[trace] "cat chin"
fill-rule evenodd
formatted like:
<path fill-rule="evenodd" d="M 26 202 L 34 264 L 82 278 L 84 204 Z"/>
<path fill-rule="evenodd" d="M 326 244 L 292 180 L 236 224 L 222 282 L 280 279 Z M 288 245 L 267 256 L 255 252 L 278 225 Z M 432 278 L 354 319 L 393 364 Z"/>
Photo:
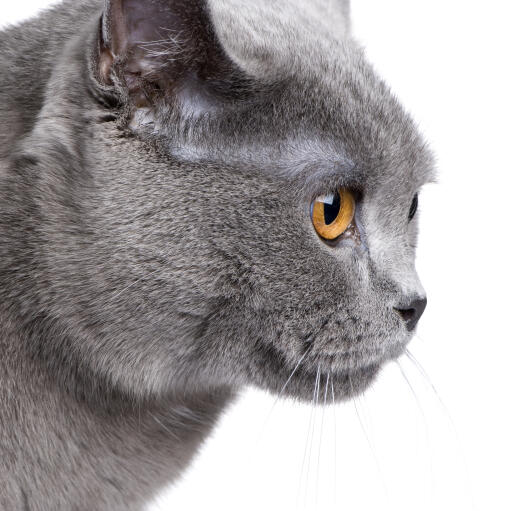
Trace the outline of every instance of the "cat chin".
<path fill-rule="evenodd" d="M 381 350 L 361 352 L 349 354 L 343 353 L 317 355 L 306 363 L 299 364 L 293 372 L 287 372 L 286 380 L 282 383 L 280 388 L 275 387 L 270 390 L 278 395 L 294 398 L 311 403 L 329 403 L 347 400 L 364 392 L 376 379 L 382 367 L 389 361 L 397 359 L 405 351 L 407 342 L 396 342 Z"/>
<path fill-rule="evenodd" d="M 382 366 L 381 364 L 371 364 L 371 365 L 348 371 L 322 371 L 320 367 L 314 371 L 308 372 L 304 371 L 300 374 L 297 374 L 295 379 L 290 380 L 287 386 L 279 395 L 285 396 L 309 403 L 316 404 L 330 404 L 340 402 L 357 396 L 364 392 L 376 379 Z"/>
<path fill-rule="evenodd" d="M 389 361 L 394 360 L 403 354 L 410 339 L 410 335 L 389 339 L 380 339 L 377 346 L 373 343 L 357 351 L 348 352 L 340 350 L 336 352 L 329 352 L 319 349 L 315 351 L 313 346 L 303 352 L 301 356 L 295 356 L 293 361 L 288 360 L 289 354 L 283 353 L 270 343 L 266 344 L 258 350 L 258 357 L 249 361 L 249 377 L 245 374 L 245 383 L 267 390 L 279 397 L 286 397 L 310 403 L 329 403 L 343 401 L 361 394 L 375 381 L 380 370 Z M 252 366 L 256 361 L 257 367 Z"/>

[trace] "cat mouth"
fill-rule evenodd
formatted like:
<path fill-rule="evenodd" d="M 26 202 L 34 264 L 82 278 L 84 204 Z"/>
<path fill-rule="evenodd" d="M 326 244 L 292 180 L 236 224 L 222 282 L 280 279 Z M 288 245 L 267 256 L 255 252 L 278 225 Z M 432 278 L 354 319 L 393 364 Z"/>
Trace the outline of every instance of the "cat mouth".
<path fill-rule="evenodd" d="M 377 347 L 361 349 L 354 349 L 347 351 L 332 351 L 321 349 L 314 352 L 311 350 L 309 354 L 305 353 L 304 360 L 309 358 L 309 364 L 316 365 L 326 368 L 330 368 L 334 372 L 348 372 L 353 371 L 374 365 L 381 365 L 390 360 L 396 359 L 403 354 L 408 343 L 400 341 L 382 344 Z"/>

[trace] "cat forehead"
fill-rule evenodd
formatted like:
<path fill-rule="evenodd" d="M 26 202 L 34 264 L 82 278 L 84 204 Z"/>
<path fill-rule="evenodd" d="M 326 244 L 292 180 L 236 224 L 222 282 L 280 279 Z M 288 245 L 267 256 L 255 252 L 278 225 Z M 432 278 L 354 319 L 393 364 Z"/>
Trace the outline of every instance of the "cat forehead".
<path fill-rule="evenodd" d="M 359 69 L 343 68 L 337 77 L 336 87 L 326 86 L 322 78 L 295 77 L 285 80 L 276 87 L 261 88 L 255 100 L 228 108 L 222 106 L 195 117 L 189 115 L 186 108 L 178 109 L 178 116 L 171 110 L 157 113 L 162 117 L 155 118 L 150 114 L 148 119 L 142 111 L 136 121 L 141 126 L 146 122 L 149 130 L 161 135 L 160 139 L 172 156 L 184 162 L 210 162 L 287 177 L 323 186 L 344 182 L 363 188 L 388 186 L 392 189 L 417 188 L 433 179 L 433 159 L 414 123 L 385 86 L 371 73 L 363 74 L 360 60 Z M 365 77 L 365 81 L 358 78 L 354 86 L 351 76 Z"/>
<path fill-rule="evenodd" d="M 309 192 L 319 194 L 341 185 L 390 196 L 416 192 L 419 188 L 435 179 L 433 159 L 425 148 L 417 147 L 408 158 L 398 152 L 381 157 L 375 157 L 371 161 L 352 158 L 345 150 L 342 143 L 336 143 L 326 139 L 311 137 L 290 137 L 275 144 L 256 142 L 235 146 L 215 143 L 215 147 L 208 143 L 202 144 L 198 141 L 172 145 L 172 156 L 183 163 L 212 164 L 277 178 L 289 179 L 306 187 Z"/>

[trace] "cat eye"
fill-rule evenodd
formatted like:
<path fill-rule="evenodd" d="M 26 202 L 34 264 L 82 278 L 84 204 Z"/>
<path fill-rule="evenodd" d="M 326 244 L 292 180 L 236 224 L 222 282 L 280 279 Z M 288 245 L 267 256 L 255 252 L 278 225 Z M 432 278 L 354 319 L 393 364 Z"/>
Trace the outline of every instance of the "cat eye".
<path fill-rule="evenodd" d="M 408 220 L 411 221 L 415 215 L 417 211 L 418 207 L 418 194 L 416 193 L 413 198 L 411 206 L 409 212 L 408 216 Z"/>
<path fill-rule="evenodd" d="M 355 211 L 355 199 L 351 192 L 344 188 L 339 188 L 335 193 L 317 197 L 313 202 L 311 206 L 311 219 L 314 227 L 317 233 L 321 238 L 331 241 L 336 239 L 344 233 L 351 223 L 353 219 Z"/>

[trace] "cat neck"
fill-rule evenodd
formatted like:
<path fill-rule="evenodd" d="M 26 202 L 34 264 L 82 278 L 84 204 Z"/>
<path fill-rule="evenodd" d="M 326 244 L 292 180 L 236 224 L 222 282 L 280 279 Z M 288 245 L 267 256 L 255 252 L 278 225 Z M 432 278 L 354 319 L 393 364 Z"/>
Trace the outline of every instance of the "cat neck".
<path fill-rule="evenodd" d="M 89 509 L 129 510 L 138 509 L 159 490 L 177 477 L 190 460 L 226 405 L 232 398 L 231 390 L 223 388 L 208 392 L 168 396 L 157 400 L 137 400 L 118 392 L 108 392 L 108 398 L 80 396 L 63 384 L 27 347 L 30 341 L 17 322 L 2 309 L 0 313 L 0 349 L 0 418 L 4 439 L 0 447 L 0 509 L 13 509 L 71 509 L 81 501 Z"/>

